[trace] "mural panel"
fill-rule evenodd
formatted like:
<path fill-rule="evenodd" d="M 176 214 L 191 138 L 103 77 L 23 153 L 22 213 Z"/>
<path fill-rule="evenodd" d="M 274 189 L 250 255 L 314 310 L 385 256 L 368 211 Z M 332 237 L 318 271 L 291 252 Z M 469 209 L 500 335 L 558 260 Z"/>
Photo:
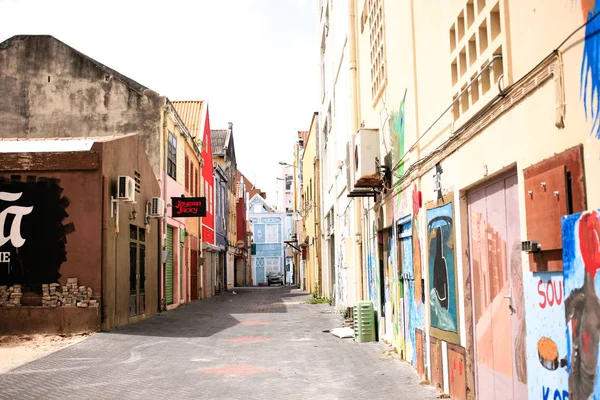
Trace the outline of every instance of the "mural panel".
<path fill-rule="evenodd" d="M 68 217 L 66 210 L 70 203 L 69 199 L 62 196 L 63 190 L 60 186 L 60 181 L 56 179 L 28 177 L 27 181 L 0 179 L 0 285 L 22 284 L 25 290 L 41 290 L 41 283 L 56 283 L 61 276 L 59 272 L 61 266 L 66 259 L 66 236 L 75 230 L 72 223 L 63 225 L 63 220 Z"/>
<path fill-rule="evenodd" d="M 418 367 L 418 361 L 417 352 L 418 346 L 416 334 L 416 330 L 423 330 L 424 306 L 420 295 L 421 291 L 421 279 L 417 277 L 415 265 L 417 260 L 420 260 L 420 253 L 414 253 L 415 246 L 414 243 L 418 241 L 418 235 L 415 235 L 414 225 L 415 220 L 409 221 L 399 226 L 403 229 L 399 235 L 400 242 L 401 266 L 401 282 L 404 282 L 404 287 L 403 306 L 406 311 L 404 336 L 406 341 L 405 347 L 406 355 L 406 360 L 410 362 L 413 366 Z"/>
<path fill-rule="evenodd" d="M 598 347 L 600 335 L 600 300 L 598 296 L 600 285 L 597 272 L 600 267 L 600 213 L 597 210 L 563 217 L 562 225 L 565 303 L 565 317 L 567 328 L 566 366 L 569 373 L 568 384 L 569 399 L 575 400 L 592 398 L 596 399 L 600 398 L 599 361 Z"/>
<path fill-rule="evenodd" d="M 567 343 L 565 335 L 563 277 L 561 272 L 542 272 L 538 273 L 526 273 L 524 279 L 527 321 L 527 366 L 529 399 L 563 399 L 563 394 L 567 396 L 567 371 L 561 367 L 565 362 L 560 360 L 565 356 Z"/>
<path fill-rule="evenodd" d="M 581 0 L 580 4 L 582 11 L 584 21 L 589 21 L 585 28 L 585 40 L 581 67 L 580 90 L 586 117 L 591 119 L 592 124 L 591 133 L 598 139 L 600 139 L 600 111 L 599 107 L 600 83 L 600 34 L 600 17 L 597 16 L 600 12 L 600 1 L 596 0 Z"/>
<path fill-rule="evenodd" d="M 428 256 L 430 307 L 430 313 L 431 335 L 438 338 L 459 344 L 457 286 L 455 256 L 455 235 L 453 219 L 453 193 L 444 196 L 441 206 L 434 205 L 427 210 Z"/>

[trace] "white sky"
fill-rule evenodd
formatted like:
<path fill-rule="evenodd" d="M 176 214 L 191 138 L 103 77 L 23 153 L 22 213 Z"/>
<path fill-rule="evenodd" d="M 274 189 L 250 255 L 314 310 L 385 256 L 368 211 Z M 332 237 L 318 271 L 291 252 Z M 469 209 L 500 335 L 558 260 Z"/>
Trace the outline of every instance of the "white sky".
<path fill-rule="evenodd" d="M 293 144 L 299 130 L 308 130 L 313 112 L 317 110 L 319 85 L 318 76 L 317 8 L 315 0 L 165 0 L 161 1 L 115 0 L 0 0 L 0 42 L 18 34 L 49 34 L 113 69 L 173 100 L 208 99 L 212 129 L 225 129 L 228 122 L 233 122 L 236 154 L 239 169 L 254 183 L 268 193 L 268 202 L 276 202 L 276 177 L 281 175 L 280 161 L 292 162 Z"/>

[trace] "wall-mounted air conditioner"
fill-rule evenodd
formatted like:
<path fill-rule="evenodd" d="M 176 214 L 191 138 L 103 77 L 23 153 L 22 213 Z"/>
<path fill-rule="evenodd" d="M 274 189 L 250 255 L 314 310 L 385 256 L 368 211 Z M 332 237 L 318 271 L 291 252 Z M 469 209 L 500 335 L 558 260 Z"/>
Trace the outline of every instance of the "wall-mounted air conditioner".
<path fill-rule="evenodd" d="M 126 176 L 119 176 L 117 184 L 117 193 L 116 200 L 123 202 L 135 202 L 135 181 L 132 177 Z"/>
<path fill-rule="evenodd" d="M 366 188 L 381 187 L 382 181 L 377 170 L 376 160 L 379 156 L 379 131 L 376 129 L 371 129 L 361 128 L 353 138 L 354 142 L 353 144 L 354 150 L 352 155 L 354 166 L 354 187 L 359 188 Z"/>
<path fill-rule="evenodd" d="M 153 197 L 151 201 L 151 203 L 149 215 L 151 217 L 159 218 L 164 216 L 165 207 L 165 203 L 163 198 L 158 197 Z"/>

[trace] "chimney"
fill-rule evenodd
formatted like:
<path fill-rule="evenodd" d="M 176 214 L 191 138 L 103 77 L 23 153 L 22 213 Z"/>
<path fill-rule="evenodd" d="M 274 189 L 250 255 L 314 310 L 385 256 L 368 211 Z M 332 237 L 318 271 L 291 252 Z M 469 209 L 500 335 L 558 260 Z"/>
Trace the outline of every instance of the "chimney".
<path fill-rule="evenodd" d="M 233 124 L 232 122 L 228 122 L 229 131 L 230 130 L 232 130 Z"/>

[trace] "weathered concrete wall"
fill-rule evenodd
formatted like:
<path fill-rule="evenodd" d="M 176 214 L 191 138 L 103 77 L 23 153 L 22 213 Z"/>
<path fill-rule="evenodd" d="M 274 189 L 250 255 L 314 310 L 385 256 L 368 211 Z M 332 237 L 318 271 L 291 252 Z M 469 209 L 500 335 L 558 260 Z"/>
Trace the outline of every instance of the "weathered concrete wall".
<path fill-rule="evenodd" d="M 97 62 L 50 36 L 17 36 L 0 43 L 0 120 L 2 126 L 0 137 L 38 138 L 43 137 L 87 137 L 117 135 L 136 133 L 141 134 L 143 143 L 157 177 L 160 169 L 159 162 L 160 147 L 159 140 L 161 107 L 165 104 L 165 98 L 113 70 Z"/>
<path fill-rule="evenodd" d="M 4 334 L 73 334 L 100 330 L 100 307 L 82 308 L 58 308 L 36 307 L 19 307 L 17 308 L 0 308 L 0 332 Z"/>
<path fill-rule="evenodd" d="M 118 175 L 127 175 L 133 177 L 136 171 L 140 174 L 140 193 L 136 193 L 136 204 L 121 204 L 119 208 L 119 233 L 115 232 L 116 218 L 110 218 L 110 208 L 106 211 L 108 215 L 106 249 L 103 276 L 103 312 L 102 329 L 108 329 L 129 323 L 130 265 L 130 225 L 144 228 L 146 204 L 151 198 L 160 196 L 160 190 L 142 146 L 143 139 L 136 135 L 117 140 L 95 144 L 93 149 L 101 152 L 102 174 L 109 178 L 109 192 L 104 199 L 106 206 L 110 206 L 110 195 L 116 192 Z M 150 231 L 145 234 L 146 257 L 145 262 L 145 317 L 158 312 L 158 261 L 159 225 L 157 219 L 150 219 Z M 129 219 L 133 210 L 137 211 L 136 219 Z M 115 240 L 117 252 L 115 268 Z"/>

